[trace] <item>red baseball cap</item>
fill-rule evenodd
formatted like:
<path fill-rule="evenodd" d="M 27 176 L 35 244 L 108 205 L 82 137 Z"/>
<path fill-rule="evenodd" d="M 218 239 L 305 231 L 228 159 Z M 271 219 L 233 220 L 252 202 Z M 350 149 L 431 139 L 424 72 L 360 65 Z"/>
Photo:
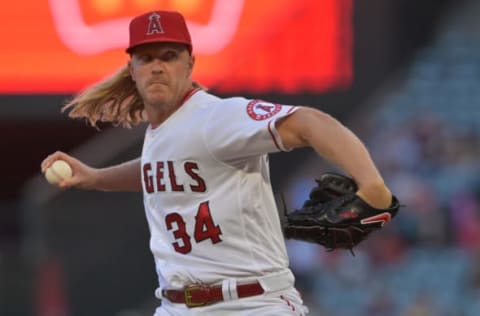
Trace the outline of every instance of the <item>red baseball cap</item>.
<path fill-rule="evenodd" d="M 130 22 L 129 29 L 130 35 L 129 46 L 125 51 L 131 55 L 132 49 L 139 45 L 148 43 L 165 42 L 181 43 L 187 45 L 190 52 L 192 51 L 192 47 L 191 38 L 184 18 L 180 13 L 173 11 L 152 11 L 136 17 Z"/>

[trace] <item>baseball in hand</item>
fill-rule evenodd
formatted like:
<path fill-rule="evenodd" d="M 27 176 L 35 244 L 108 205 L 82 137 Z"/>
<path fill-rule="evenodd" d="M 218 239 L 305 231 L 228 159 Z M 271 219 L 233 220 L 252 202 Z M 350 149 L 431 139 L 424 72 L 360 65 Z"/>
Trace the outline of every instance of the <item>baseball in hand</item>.
<path fill-rule="evenodd" d="M 46 180 L 51 184 L 58 184 L 61 180 L 66 179 L 72 177 L 73 173 L 71 168 L 69 164 L 66 162 L 62 160 L 57 160 L 52 163 L 52 165 L 46 170 L 45 174 Z"/>

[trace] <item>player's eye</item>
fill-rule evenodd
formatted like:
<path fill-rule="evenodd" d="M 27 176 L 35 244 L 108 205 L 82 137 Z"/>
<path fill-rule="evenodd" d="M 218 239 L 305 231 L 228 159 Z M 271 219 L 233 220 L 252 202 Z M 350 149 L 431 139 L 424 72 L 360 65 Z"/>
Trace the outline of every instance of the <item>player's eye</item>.
<path fill-rule="evenodd" d="M 168 51 L 167 51 L 160 56 L 160 59 L 165 62 L 173 61 L 177 59 L 179 55 L 179 53 L 175 51 L 171 50 L 170 50 Z"/>
<path fill-rule="evenodd" d="M 139 60 L 144 63 L 148 63 L 148 62 L 152 61 L 153 58 L 152 55 L 148 54 L 140 54 L 138 57 Z"/>

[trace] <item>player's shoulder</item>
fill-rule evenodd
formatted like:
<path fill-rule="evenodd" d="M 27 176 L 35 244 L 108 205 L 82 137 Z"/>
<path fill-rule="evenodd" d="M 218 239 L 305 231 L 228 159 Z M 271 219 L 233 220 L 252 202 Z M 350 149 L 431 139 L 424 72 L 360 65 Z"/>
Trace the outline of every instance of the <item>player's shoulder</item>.
<path fill-rule="evenodd" d="M 208 92 L 204 90 L 199 90 L 193 95 L 191 99 L 196 103 L 205 105 L 209 105 L 217 103 L 223 100 L 219 97 Z"/>
<path fill-rule="evenodd" d="M 221 97 L 210 93 L 206 91 L 200 91 L 196 93 L 196 100 L 206 106 L 224 106 L 247 105 L 251 100 L 245 98 L 240 96 L 225 97 Z"/>
<path fill-rule="evenodd" d="M 231 97 L 223 98 L 220 104 L 223 106 L 245 106 L 252 100 L 249 100 L 243 97 L 237 96 L 233 97 Z"/>
<path fill-rule="evenodd" d="M 282 111 L 282 107 L 287 110 L 297 107 L 295 106 L 286 106 L 269 101 L 258 99 L 251 99 L 241 96 L 220 97 L 204 91 L 200 91 L 198 99 L 204 108 L 211 108 L 216 112 L 220 111 L 225 114 L 227 112 L 236 113 L 240 111 L 250 114 L 248 115 L 256 120 L 268 118 Z"/>

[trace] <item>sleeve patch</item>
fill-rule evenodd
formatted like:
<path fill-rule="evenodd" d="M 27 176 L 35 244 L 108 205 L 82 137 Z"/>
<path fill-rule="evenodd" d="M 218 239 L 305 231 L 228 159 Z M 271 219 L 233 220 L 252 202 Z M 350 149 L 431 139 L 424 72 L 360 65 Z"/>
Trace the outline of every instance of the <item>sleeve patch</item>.
<path fill-rule="evenodd" d="M 273 116 L 281 111 L 282 107 L 280 104 L 275 104 L 266 102 L 259 100 L 251 100 L 247 105 L 247 112 L 249 116 L 253 119 L 258 121 L 265 120 Z"/>

